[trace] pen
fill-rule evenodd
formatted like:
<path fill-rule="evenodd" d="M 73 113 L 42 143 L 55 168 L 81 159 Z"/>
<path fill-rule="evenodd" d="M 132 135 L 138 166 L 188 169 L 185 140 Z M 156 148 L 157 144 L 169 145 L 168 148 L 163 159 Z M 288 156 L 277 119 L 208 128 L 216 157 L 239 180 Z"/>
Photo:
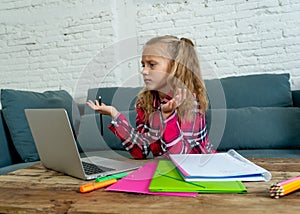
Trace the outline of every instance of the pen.
<path fill-rule="evenodd" d="M 100 182 L 105 181 L 111 179 L 119 179 L 124 177 L 128 175 L 130 173 L 128 172 L 124 172 L 120 173 L 107 176 L 101 177 L 96 178 L 95 182 Z"/>
<path fill-rule="evenodd" d="M 85 184 L 80 186 L 80 192 L 83 193 L 91 192 L 91 191 L 95 190 L 108 186 L 117 182 L 117 179 L 112 179 L 108 180 L 100 182 L 96 182 Z"/>
<path fill-rule="evenodd" d="M 101 134 L 103 137 L 103 121 L 102 114 L 100 114 L 100 128 Z M 100 95 L 98 98 L 99 105 L 101 106 L 102 102 L 102 98 Z"/>

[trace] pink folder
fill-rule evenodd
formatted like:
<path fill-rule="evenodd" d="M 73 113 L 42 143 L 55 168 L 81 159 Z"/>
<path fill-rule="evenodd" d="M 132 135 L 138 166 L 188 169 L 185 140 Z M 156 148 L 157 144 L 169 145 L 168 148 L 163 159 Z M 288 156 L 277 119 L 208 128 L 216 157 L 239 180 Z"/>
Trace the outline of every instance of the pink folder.
<path fill-rule="evenodd" d="M 116 183 L 105 189 L 108 191 L 115 191 L 126 192 L 137 193 L 167 196 L 180 196 L 195 197 L 199 194 L 196 192 L 150 192 L 148 188 L 155 171 L 157 166 L 157 162 L 151 162 L 146 164 L 137 170 L 131 173 L 127 176 L 121 179 Z"/>

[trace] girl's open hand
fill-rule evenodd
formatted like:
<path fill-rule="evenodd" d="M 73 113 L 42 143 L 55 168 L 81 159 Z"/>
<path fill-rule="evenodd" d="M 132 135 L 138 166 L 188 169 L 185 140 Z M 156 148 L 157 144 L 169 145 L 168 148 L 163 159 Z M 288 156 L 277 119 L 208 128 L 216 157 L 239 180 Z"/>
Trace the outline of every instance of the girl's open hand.
<path fill-rule="evenodd" d="M 186 89 L 183 89 L 179 88 L 176 93 L 174 97 L 169 101 L 161 106 L 162 115 L 164 119 L 166 119 L 171 115 L 172 115 L 177 107 L 181 105 L 186 98 Z"/>
<path fill-rule="evenodd" d="M 94 102 L 90 100 L 88 102 L 87 100 L 87 105 L 92 109 L 99 112 L 100 114 L 109 115 L 113 118 L 115 118 L 118 114 L 118 112 L 115 107 L 111 106 L 108 106 L 103 103 L 100 105 L 98 101 L 99 100 L 95 100 L 95 102 Z"/>

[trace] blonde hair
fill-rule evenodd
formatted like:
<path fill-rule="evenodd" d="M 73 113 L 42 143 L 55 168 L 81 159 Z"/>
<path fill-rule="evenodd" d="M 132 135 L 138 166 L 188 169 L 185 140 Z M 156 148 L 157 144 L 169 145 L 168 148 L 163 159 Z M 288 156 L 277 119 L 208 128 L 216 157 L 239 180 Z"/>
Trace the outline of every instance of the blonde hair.
<path fill-rule="evenodd" d="M 168 82 L 172 89 L 175 94 L 177 88 L 183 88 L 187 89 L 187 97 L 181 105 L 177 108 L 177 112 L 180 120 L 191 119 L 193 118 L 195 107 L 195 97 L 199 104 L 199 109 L 202 114 L 207 110 L 208 103 L 205 86 L 204 82 L 202 78 L 198 56 L 192 41 L 186 38 L 182 38 L 180 39 L 174 36 L 166 36 L 156 37 L 151 39 L 145 44 L 144 48 L 148 46 L 161 43 L 162 44 L 166 44 L 166 46 L 159 46 L 162 47 L 167 47 L 162 56 L 168 58 L 172 61 L 172 65 L 169 77 L 168 78 Z M 153 91 L 150 91 L 145 87 L 139 94 L 137 101 L 137 103 L 145 112 L 145 116 L 148 121 L 149 116 L 155 111 L 153 105 Z"/>

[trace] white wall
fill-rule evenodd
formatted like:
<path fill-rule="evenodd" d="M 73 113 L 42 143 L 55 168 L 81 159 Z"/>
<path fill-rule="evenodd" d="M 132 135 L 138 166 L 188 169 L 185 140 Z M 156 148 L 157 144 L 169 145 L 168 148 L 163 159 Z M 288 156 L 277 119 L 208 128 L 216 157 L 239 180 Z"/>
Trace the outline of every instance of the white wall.
<path fill-rule="evenodd" d="M 110 1 L 100 0 L 1 0 L 0 7 L 0 88 L 9 88 L 39 91 L 62 89 L 69 91 L 78 102 L 84 102 L 87 89 L 100 86 L 141 85 L 142 83 L 139 73 L 140 50 L 146 40 L 155 35 L 171 34 L 190 38 L 195 41 L 199 54 L 204 78 L 224 77 L 260 73 L 290 73 L 292 89 L 300 89 L 300 12 L 300 0 L 188 0 L 184 1 L 174 0 L 154 0 L 150 1 L 134 0 L 114 0 Z"/>

